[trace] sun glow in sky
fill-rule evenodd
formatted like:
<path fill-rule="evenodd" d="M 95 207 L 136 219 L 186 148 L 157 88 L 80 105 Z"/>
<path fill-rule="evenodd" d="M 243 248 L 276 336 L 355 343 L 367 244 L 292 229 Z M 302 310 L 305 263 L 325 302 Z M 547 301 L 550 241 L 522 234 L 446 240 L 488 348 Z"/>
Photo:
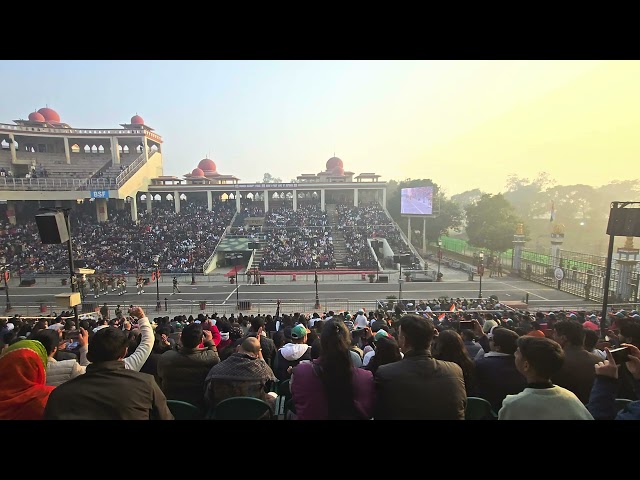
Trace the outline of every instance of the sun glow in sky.
<path fill-rule="evenodd" d="M 640 150 L 640 61 L 206 61 L 26 61 L 0 62 L 1 85 L 5 94 L 0 105 L 0 123 L 9 124 L 46 105 L 58 111 L 62 121 L 76 128 L 117 128 L 137 113 L 163 137 L 164 174 L 181 176 L 191 171 L 203 157 L 213 158 L 220 173 L 236 175 L 244 182 L 261 181 L 265 172 L 288 181 L 303 173 L 318 173 L 335 151 L 349 171 L 378 173 L 384 179 L 431 178 L 450 195 L 476 188 L 493 193 L 503 192 L 508 174 L 532 178 L 545 171 L 560 184 L 599 184 L 640 177 L 638 157 Z"/>

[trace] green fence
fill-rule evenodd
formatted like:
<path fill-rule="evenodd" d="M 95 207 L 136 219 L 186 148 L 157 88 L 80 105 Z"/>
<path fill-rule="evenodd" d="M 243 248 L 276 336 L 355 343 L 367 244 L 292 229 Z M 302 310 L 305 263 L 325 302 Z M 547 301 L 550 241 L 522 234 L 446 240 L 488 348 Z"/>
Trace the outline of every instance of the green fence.
<path fill-rule="evenodd" d="M 442 243 L 442 249 L 448 251 L 456 253 L 473 258 L 473 257 L 481 252 L 487 254 L 487 250 L 469 245 L 467 241 L 462 239 L 456 239 L 448 237 L 441 237 L 440 240 Z M 501 265 L 511 267 L 512 252 L 512 248 L 504 252 L 495 254 L 500 258 Z"/>

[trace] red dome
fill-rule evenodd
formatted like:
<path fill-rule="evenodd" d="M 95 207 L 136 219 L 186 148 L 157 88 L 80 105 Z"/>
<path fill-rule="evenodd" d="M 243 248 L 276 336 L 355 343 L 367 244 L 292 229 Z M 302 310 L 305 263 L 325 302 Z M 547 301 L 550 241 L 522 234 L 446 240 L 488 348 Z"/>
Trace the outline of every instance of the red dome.
<path fill-rule="evenodd" d="M 200 177 L 204 177 L 205 175 L 203 170 L 199 168 L 195 168 L 190 175 Z"/>
<path fill-rule="evenodd" d="M 39 109 L 37 113 L 41 114 L 47 122 L 52 122 L 59 123 L 60 121 L 60 117 L 57 112 L 52 109 L 51 109 L 47 107 Z"/>
<path fill-rule="evenodd" d="M 130 123 L 134 125 L 143 125 L 145 124 L 143 119 L 140 115 L 136 115 L 132 117 Z"/>
<path fill-rule="evenodd" d="M 344 175 L 344 170 L 342 166 L 337 166 L 331 171 L 333 175 Z"/>
<path fill-rule="evenodd" d="M 215 173 L 216 171 L 216 166 L 214 162 L 212 160 L 205 158 L 199 162 L 198 167 L 200 169 L 207 174 Z"/>
<path fill-rule="evenodd" d="M 35 112 L 33 112 L 29 114 L 28 119 L 29 121 L 34 122 L 45 122 L 45 118 L 41 113 Z"/>
<path fill-rule="evenodd" d="M 326 166 L 327 171 L 331 171 L 335 169 L 337 167 L 343 167 L 343 162 L 340 158 L 336 157 L 332 157 L 327 161 Z"/>

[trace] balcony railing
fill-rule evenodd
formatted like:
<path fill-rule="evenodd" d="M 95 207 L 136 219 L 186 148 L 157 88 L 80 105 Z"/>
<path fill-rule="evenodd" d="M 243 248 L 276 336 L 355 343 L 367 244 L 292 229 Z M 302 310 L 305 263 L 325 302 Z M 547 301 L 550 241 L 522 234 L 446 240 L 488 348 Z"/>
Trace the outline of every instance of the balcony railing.
<path fill-rule="evenodd" d="M 0 190 L 33 191 L 76 190 L 99 189 L 103 190 L 116 189 L 116 181 L 112 178 L 79 179 L 57 178 L 26 178 L 0 177 Z"/>
<path fill-rule="evenodd" d="M 116 177 L 115 181 L 118 188 L 124 184 L 146 161 L 144 152 L 130 164 Z M 150 152 L 151 157 L 152 152 Z"/>
<path fill-rule="evenodd" d="M 47 178 L 30 178 L 0 177 L 0 190 L 33 191 L 51 191 L 60 190 L 64 191 L 93 190 L 97 189 L 104 190 L 114 190 L 120 188 L 140 167 L 146 163 L 145 156 L 143 152 L 138 158 L 128 166 L 115 178 L 90 178 L 80 179 L 58 178 L 49 177 Z M 149 152 L 149 157 L 158 151 L 154 145 Z"/>

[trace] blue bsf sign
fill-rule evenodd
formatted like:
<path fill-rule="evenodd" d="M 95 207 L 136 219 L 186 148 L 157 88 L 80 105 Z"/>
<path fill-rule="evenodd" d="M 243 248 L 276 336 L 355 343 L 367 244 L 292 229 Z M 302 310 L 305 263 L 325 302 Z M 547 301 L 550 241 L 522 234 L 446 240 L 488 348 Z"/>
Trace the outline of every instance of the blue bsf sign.
<path fill-rule="evenodd" d="M 94 191 L 91 191 L 90 194 L 91 194 L 91 198 L 109 198 L 109 191 L 107 190 L 98 190 Z"/>

